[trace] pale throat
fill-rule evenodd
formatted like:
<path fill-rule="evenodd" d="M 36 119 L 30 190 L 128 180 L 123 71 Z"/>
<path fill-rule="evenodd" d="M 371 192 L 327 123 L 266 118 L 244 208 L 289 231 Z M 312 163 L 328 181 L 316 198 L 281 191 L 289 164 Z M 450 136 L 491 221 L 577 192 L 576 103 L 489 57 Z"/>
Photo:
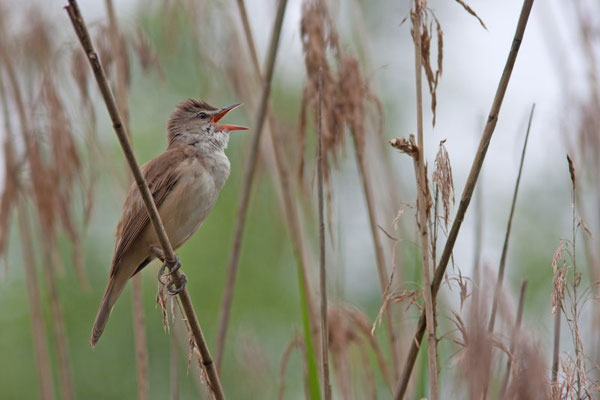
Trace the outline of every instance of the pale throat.
<path fill-rule="evenodd" d="M 192 146 L 196 148 L 199 154 L 207 154 L 215 152 L 223 152 L 227 147 L 229 139 L 229 132 L 225 131 L 217 131 L 214 127 L 209 125 L 200 129 L 178 129 L 170 131 L 168 137 L 168 149 L 183 146 Z"/>

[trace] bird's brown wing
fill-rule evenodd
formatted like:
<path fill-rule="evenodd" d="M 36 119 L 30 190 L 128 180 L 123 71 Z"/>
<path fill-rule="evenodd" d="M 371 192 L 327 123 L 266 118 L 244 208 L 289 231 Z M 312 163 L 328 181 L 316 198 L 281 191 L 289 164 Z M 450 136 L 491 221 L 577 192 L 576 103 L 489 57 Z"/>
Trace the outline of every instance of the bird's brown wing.
<path fill-rule="evenodd" d="M 150 221 L 145 205 L 135 181 L 129 190 L 115 234 L 116 240 L 115 251 L 111 268 L 110 276 L 114 275 L 120 262 L 127 252 L 131 245 L 144 229 Z M 190 149 L 182 147 L 169 150 L 142 166 L 142 172 L 154 199 L 157 208 L 159 208 L 178 181 L 181 175 L 178 166 L 191 154 Z"/>

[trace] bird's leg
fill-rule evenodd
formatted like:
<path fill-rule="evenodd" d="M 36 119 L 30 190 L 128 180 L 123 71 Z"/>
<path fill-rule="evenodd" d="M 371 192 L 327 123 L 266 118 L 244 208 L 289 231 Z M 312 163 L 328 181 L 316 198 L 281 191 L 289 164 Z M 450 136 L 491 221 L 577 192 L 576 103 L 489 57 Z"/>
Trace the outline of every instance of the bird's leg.
<path fill-rule="evenodd" d="M 152 254 L 163 262 L 163 264 L 159 270 L 158 277 L 159 282 L 164 285 L 167 285 L 167 289 L 171 283 L 167 284 L 163 279 L 163 277 L 167 277 L 171 275 L 179 269 L 181 265 L 179 258 L 177 254 L 175 254 L 175 260 L 170 260 L 166 259 L 165 255 L 162 249 L 155 246 L 151 246 L 150 251 Z M 170 272 L 164 273 L 168 266 Z M 184 285 L 178 290 L 183 289 Z M 172 291 L 169 289 L 170 293 Z"/>
<path fill-rule="evenodd" d="M 150 250 L 151 254 L 157 258 L 162 262 L 166 261 L 165 260 L 165 256 L 163 251 L 160 247 L 154 246 L 150 246 Z"/>

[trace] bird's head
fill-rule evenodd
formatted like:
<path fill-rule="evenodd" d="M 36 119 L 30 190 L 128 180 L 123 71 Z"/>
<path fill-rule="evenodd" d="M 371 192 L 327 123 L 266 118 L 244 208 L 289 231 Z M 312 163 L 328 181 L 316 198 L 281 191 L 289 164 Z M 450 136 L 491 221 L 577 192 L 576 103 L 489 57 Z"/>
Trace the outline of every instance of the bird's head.
<path fill-rule="evenodd" d="M 229 138 L 229 132 L 236 130 L 244 130 L 249 129 L 242 126 L 222 124 L 218 123 L 221 118 L 225 116 L 228 112 L 240 106 L 242 103 L 235 104 L 221 108 L 216 108 L 201 100 L 189 99 L 178 104 L 174 112 L 172 113 L 167 125 L 168 137 L 168 148 L 189 145 L 193 145 L 201 149 L 208 151 L 222 150 L 226 148 Z"/>

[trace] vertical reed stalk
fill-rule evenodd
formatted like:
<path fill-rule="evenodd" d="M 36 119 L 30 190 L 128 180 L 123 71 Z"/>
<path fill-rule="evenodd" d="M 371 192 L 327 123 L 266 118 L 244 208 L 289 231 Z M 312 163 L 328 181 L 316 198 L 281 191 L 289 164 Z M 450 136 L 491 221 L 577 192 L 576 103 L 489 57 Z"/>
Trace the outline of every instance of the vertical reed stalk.
<path fill-rule="evenodd" d="M 508 247 L 515 208 L 524 162 L 531 126 L 535 108 L 535 104 L 533 103 L 530 114 L 525 139 L 523 146 L 518 173 L 513 194 L 513 197 L 503 246 L 501 256 L 496 283 L 488 328 L 488 333 L 493 333 L 499 297 L 503 282 Z"/>
<path fill-rule="evenodd" d="M 54 272 L 51 264 L 44 262 L 43 268 L 47 282 L 49 293 L 48 292 L 50 306 L 52 315 L 52 324 L 56 341 L 59 369 L 60 386 L 63 400 L 72 400 L 74 396 L 71 370 L 68 353 L 67 335 L 65 327 L 64 318 L 60 303 L 55 273 Z M 39 243 L 43 243 L 45 258 L 49 260 L 51 253 L 48 243 L 40 239 Z M 31 244 L 34 242 L 28 242 Z"/>
<path fill-rule="evenodd" d="M 171 400 L 179 400 L 179 388 L 178 353 L 178 340 L 174 326 L 174 330 L 171 334 L 170 362 L 170 380 L 171 396 Z M 174 315 L 178 313 L 179 307 L 173 307 Z"/>
<path fill-rule="evenodd" d="M 517 27 L 508 56 L 484 130 L 480 143 L 461 197 L 458 209 L 439 262 L 434 274 L 431 290 L 434 300 L 442 281 L 455 243 L 461 226 L 472 197 L 473 192 L 495 128 L 500 110 L 524 34 L 534 0 L 524 0 Z M 400 399 L 404 397 L 425 329 L 425 315 L 422 311 L 417 326 L 406 360 L 402 374 L 394 395 L 394 399 Z"/>
<path fill-rule="evenodd" d="M 519 188 L 520 184 L 528 140 L 535 108 L 535 104 L 533 104 L 530 112 L 526 134 L 522 150 L 520 162 L 511 205 L 508 222 L 505 235 L 497 277 L 488 327 L 488 334 L 493 334 L 499 298 L 502 287 L 505 270 L 508 247 L 516 203 Z M 484 397 L 487 396 L 489 381 L 484 382 Z M 492 359 L 491 354 L 487 357 L 491 360 Z M 491 346 L 488 350 L 492 351 Z"/>
<path fill-rule="evenodd" d="M 134 328 L 134 334 L 136 362 L 138 393 L 138 400 L 144 400 L 148 398 L 149 385 L 148 374 L 148 353 L 145 326 L 145 317 L 143 305 L 142 274 L 137 274 L 132 279 L 133 322 Z"/>
<path fill-rule="evenodd" d="M 376 261 L 383 300 L 385 302 L 386 290 L 388 284 L 389 278 L 385 264 L 385 259 L 382 244 L 379 235 L 379 229 L 376 221 L 375 202 L 367 167 L 367 163 L 364 157 L 364 149 L 361 148 L 356 133 L 352 130 L 353 143 L 355 148 L 360 178 L 364 193 L 369 217 L 369 224 L 375 248 Z M 394 376 L 397 376 L 399 369 L 399 359 L 397 341 L 391 311 L 391 307 L 386 307 L 384 313 L 385 322 L 390 343 L 390 349 L 394 370 Z"/>
<path fill-rule="evenodd" d="M 35 355 L 37 359 L 36 365 L 40 382 L 40 398 L 43 400 L 54 400 L 54 389 L 51 366 L 45 333 L 42 310 L 40 305 L 39 288 L 36 271 L 34 257 L 30 247 L 33 242 L 27 211 L 23 200 L 17 201 L 18 213 L 18 217 L 23 263 L 25 270 L 25 278 L 31 311 L 32 325 L 32 333 L 34 341 Z"/>
<path fill-rule="evenodd" d="M 572 326 L 571 330 L 573 334 L 576 359 L 576 392 L 578 397 L 582 397 L 581 392 L 581 372 L 584 368 L 582 357 L 582 349 L 580 346 L 580 341 L 578 319 L 579 321 L 578 304 L 579 300 L 576 292 L 580 282 L 580 275 L 577 270 L 576 253 L 577 249 L 576 245 L 577 233 L 577 229 L 580 223 L 576 217 L 576 179 L 574 166 L 572 160 L 567 153 L 567 158 L 572 185 L 571 199 L 572 219 L 572 254 L 573 276 L 572 289 L 573 293 L 572 302 Z"/>
<path fill-rule="evenodd" d="M 473 301 L 474 307 L 479 308 L 480 304 L 479 300 L 481 280 L 481 255 L 483 236 L 483 220 L 484 216 L 483 211 L 483 178 L 482 178 L 476 190 L 475 197 L 475 222 L 474 227 L 475 241 L 474 248 L 473 271 Z"/>
<path fill-rule="evenodd" d="M 127 81 L 128 70 L 127 53 L 125 47 L 124 39 L 119 28 L 117 19 L 115 14 L 112 0 L 105 0 L 109 25 L 109 33 L 111 46 L 115 64 L 116 79 L 116 83 L 113 87 L 116 99 L 116 102 L 124 124 L 127 128 L 127 131 L 130 135 L 129 124 L 128 86 Z"/>
<path fill-rule="evenodd" d="M 127 54 L 121 33 L 115 13 L 112 0 L 105 0 L 109 25 L 110 41 L 116 69 L 116 85 L 113 86 L 116 98 L 116 102 L 119 112 L 123 119 L 123 123 L 131 141 L 131 133 L 129 121 L 128 88 L 127 78 L 128 72 Z M 137 380 L 139 400 L 146 400 L 148 397 L 149 383 L 148 378 L 148 353 L 144 320 L 145 321 L 142 290 L 143 284 L 141 274 L 137 274 L 132 280 L 133 317 Z M 131 181 L 131 174 L 128 175 L 128 186 Z"/>
<path fill-rule="evenodd" d="M 319 231 L 320 261 L 320 280 L 321 302 L 321 348 L 322 376 L 324 399 L 331 400 L 331 389 L 329 377 L 328 340 L 327 297 L 326 264 L 325 239 L 324 205 L 323 192 L 323 168 L 322 145 L 322 69 L 319 70 L 318 93 L 317 134 L 317 166 L 318 188 L 318 209 Z"/>
<path fill-rule="evenodd" d="M 238 6 L 255 74 L 263 89 L 257 115 L 256 131 L 252 140 L 250 153 L 244 172 L 243 186 L 239 204 L 235 230 L 220 314 L 216 350 L 216 357 L 218 368 L 222 366 L 223 355 L 238 268 L 241 245 L 252 184 L 258 156 L 259 144 L 263 126 L 266 118 L 271 138 L 283 200 L 285 215 L 294 251 L 304 288 L 308 291 L 309 286 L 306 271 L 306 263 L 301 233 L 289 180 L 289 173 L 283 159 L 283 154 L 278 146 L 279 142 L 275 134 L 275 125 L 268 102 L 280 34 L 286 7 L 288 0 L 280 0 L 271 37 L 269 51 L 267 56 L 266 73 L 263 78 L 261 73 L 248 19 L 243 0 L 238 0 Z M 308 308 L 311 319 L 314 314 L 311 296 L 306 291 L 305 295 L 308 302 Z"/>
<path fill-rule="evenodd" d="M 554 319 L 554 330 L 553 351 L 551 371 L 552 371 L 551 380 L 553 387 L 554 391 L 557 384 L 557 380 L 559 368 L 560 342 L 561 318 L 561 305 L 557 303 L 557 308 L 555 312 Z M 560 302 L 560 298 L 558 301 Z"/>
<path fill-rule="evenodd" d="M 431 285 L 431 267 L 428 225 L 428 216 L 429 200 L 424 158 L 425 159 L 423 125 L 422 74 L 421 19 L 424 6 L 423 0 L 416 0 L 414 4 L 414 10 L 411 11 L 415 58 L 416 101 L 417 105 L 417 137 L 418 143 L 417 164 L 418 168 L 417 181 L 418 198 L 417 202 L 418 224 L 421 240 L 423 279 L 423 293 L 425 306 L 426 324 L 428 335 L 428 364 L 430 395 L 433 400 L 439 399 L 437 352 L 436 326 Z"/>
<path fill-rule="evenodd" d="M 506 366 L 506 370 L 501 389 L 499 394 L 498 399 L 505 399 L 506 391 L 510 377 L 513 360 L 517 344 L 523 312 L 525 294 L 527 286 L 528 281 L 523 279 L 521 286 L 518 307 L 516 319 L 513 329 L 511 337 L 510 351 L 510 355 L 508 358 Z"/>
<path fill-rule="evenodd" d="M 175 254 L 167 236 L 165 229 L 147 184 L 144 179 L 132 149 L 125 126 L 124 126 L 109 85 L 91 40 L 85 23 L 78 7 L 76 0 L 69 0 L 69 5 L 65 7 L 75 31 L 86 54 L 110 116 L 117 136 L 150 217 L 166 259 L 175 259 Z M 215 399 L 220 400 L 225 398 L 221 384 L 198 320 L 188 291 L 184 287 L 179 296 L 186 320 L 200 354 L 205 371 L 208 385 Z M 178 286 L 182 286 L 182 272 L 178 269 L 173 275 L 173 279 Z"/>

